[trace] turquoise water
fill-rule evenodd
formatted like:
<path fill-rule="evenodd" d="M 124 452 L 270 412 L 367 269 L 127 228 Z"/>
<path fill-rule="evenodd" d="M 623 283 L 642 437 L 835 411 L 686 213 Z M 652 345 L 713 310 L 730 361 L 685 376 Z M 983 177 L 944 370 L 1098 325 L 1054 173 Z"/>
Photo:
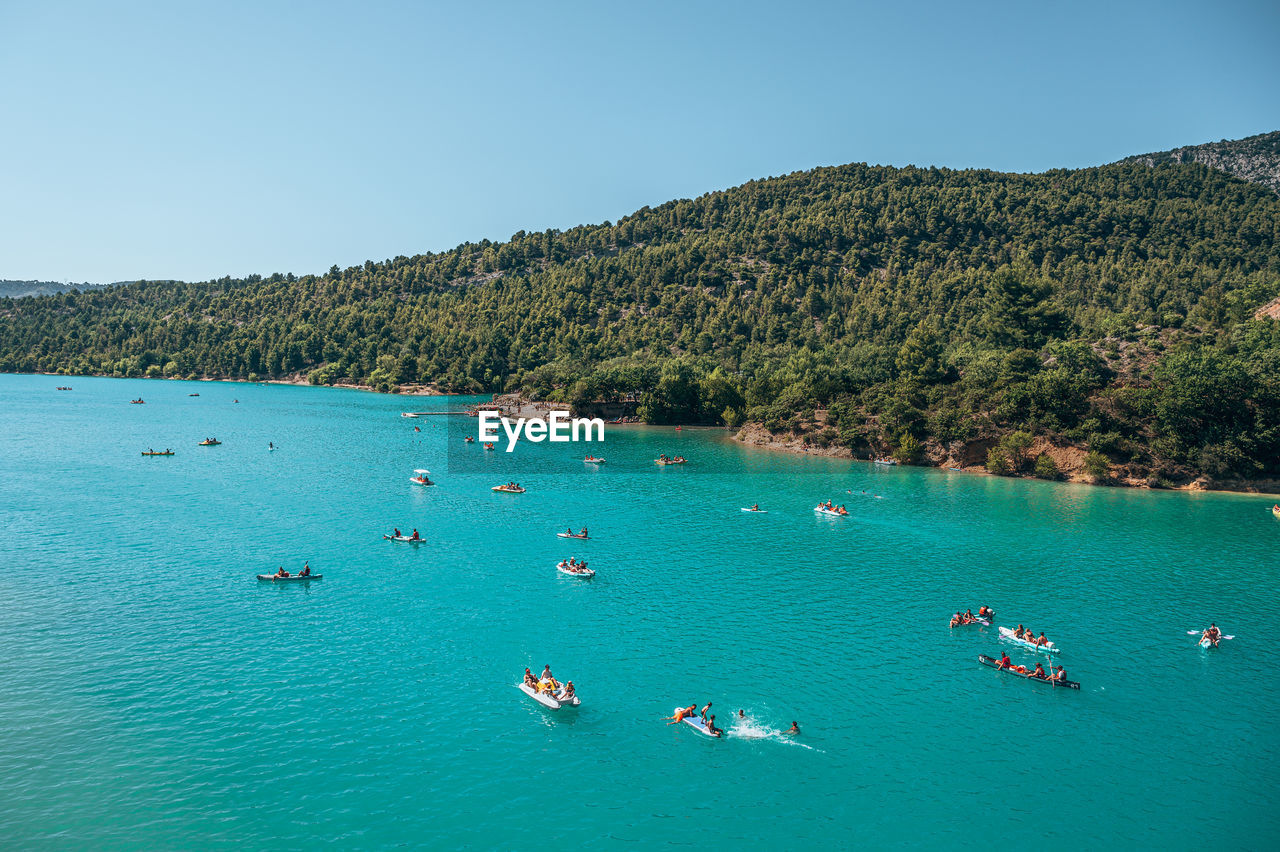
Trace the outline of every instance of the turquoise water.
<path fill-rule="evenodd" d="M 1263 848 L 1275 844 L 1280 688 L 1271 673 L 1280 612 L 1274 556 L 1280 533 L 1266 497 L 1150 493 L 1010 480 L 748 451 L 718 432 L 620 427 L 608 431 L 602 469 L 584 470 L 580 445 L 523 444 L 511 455 L 461 443 L 476 421 L 463 417 L 400 418 L 399 411 L 444 409 L 450 402 L 298 387 L 0 375 L 0 845 L 9 848 L 368 848 L 437 846 L 721 849 L 929 845 L 971 840 L 1031 848 Z M 947 629 L 952 611 L 982 603 L 1055 639 L 1078 691 L 1054 690 L 978 666 L 975 655 L 1001 650 L 994 628 Z M 584 705 L 552 714 L 514 688 L 524 668 L 547 664 L 577 686 Z M 662 721 L 675 705 L 711 701 L 727 736 L 719 742 Z M 325 579 L 305 587 L 258 584 L 253 574 L 309 562 Z M 1185 632 L 1213 620 L 1238 638 L 1205 652 Z M 553 564 L 570 553 L 587 558 L 600 574 L 588 582 L 560 575 Z M 379 538 L 393 526 L 419 529 L 429 543 L 403 546 Z M 827 496 L 849 505 L 849 519 L 817 517 L 811 507 Z M 568 525 L 590 525 L 594 541 L 569 543 L 553 536 Z M 429 468 L 440 486 L 424 490 L 407 482 L 414 467 Z M 659 468 L 651 462 L 662 451 L 689 456 L 688 468 Z M 493 494 L 488 487 L 518 477 L 526 495 Z M 145 448 L 174 447 L 174 458 L 141 458 Z M 739 512 L 757 500 L 770 514 Z M 780 735 L 796 719 L 802 736 Z M 212 434 L 222 447 L 194 446 Z"/>

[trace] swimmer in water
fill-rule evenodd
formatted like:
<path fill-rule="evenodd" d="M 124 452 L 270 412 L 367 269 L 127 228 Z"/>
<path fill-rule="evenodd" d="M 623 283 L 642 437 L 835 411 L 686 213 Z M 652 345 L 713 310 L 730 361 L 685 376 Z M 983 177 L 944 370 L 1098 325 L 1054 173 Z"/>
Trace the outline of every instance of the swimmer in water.
<path fill-rule="evenodd" d="M 800 733 L 798 726 L 798 722 L 793 721 L 790 729 L 785 732 L 789 735 L 796 735 Z"/>

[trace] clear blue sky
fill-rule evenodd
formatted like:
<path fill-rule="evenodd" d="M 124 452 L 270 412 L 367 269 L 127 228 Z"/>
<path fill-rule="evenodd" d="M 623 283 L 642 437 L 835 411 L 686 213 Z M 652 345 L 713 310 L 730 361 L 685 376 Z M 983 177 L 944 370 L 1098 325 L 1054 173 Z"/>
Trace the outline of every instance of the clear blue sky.
<path fill-rule="evenodd" d="M 1034 2 L 414 3 L 106 3 L 0 1 L 0 278 L 83 281 L 315 272 L 530 230 L 614 220 L 640 207 L 800 169 L 859 161 L 1027 171 L 1101 164 L 1127 155 L 1280 129 L 1280 5 L 1273 2 Z"/>

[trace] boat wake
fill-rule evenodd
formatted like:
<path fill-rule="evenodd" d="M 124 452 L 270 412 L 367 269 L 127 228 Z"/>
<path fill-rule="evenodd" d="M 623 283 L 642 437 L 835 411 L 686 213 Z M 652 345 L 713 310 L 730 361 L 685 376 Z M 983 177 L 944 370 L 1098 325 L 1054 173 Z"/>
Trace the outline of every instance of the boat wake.
<path fill-rule="evenodd" d="M 788 735 L 781 729 L 775 729 L 757 721 L 752 717 L 739 718 L 735 716 L 732 727 L 726 731 L 727 737 L 751 740 L 767 740 L 788 745 L 821 752 L 822 751 L 797 740 L 792 736 Z"/>

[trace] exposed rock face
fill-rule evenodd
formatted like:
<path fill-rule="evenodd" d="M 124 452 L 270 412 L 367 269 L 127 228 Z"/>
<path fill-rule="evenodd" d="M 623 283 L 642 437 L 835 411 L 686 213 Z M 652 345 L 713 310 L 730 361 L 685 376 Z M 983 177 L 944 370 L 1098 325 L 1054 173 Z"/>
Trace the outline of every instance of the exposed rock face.
<path fill-rule="evenodd" d="M 1243 180 L 1263 185 L 1280 195 L 1280 130 L 1239 140 L 1223 141 L 1179 148 L 1169 151 L 1138 155 L 1126 158 L 1119 162 L 1143 162 L 1150 166 L 1163 162 L 1190 163 L 1200 163 L 1227 173 Z"/>

